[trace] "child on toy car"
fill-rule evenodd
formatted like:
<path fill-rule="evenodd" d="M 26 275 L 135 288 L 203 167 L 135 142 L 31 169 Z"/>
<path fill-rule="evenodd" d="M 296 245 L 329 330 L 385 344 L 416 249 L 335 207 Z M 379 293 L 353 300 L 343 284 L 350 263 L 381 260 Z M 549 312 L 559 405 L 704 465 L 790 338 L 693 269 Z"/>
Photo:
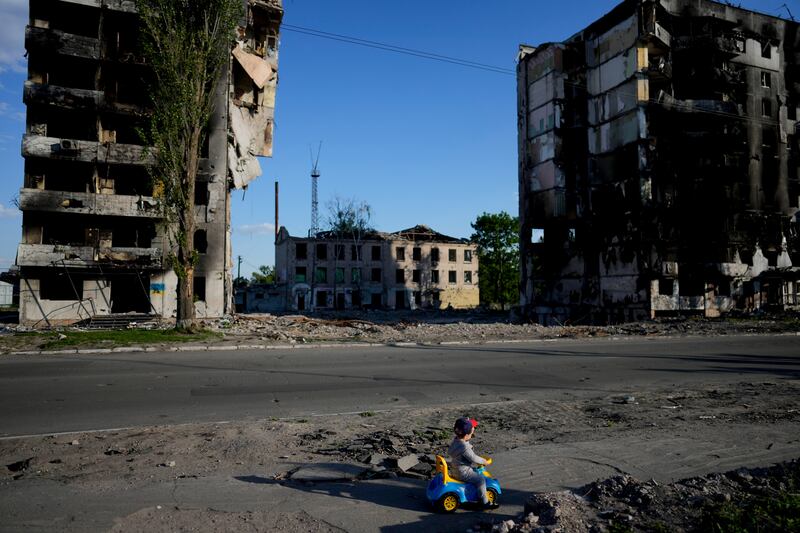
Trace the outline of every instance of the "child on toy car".
<path fill-rule="evenodd" d="M 490 502 L 487 496 L 485 476 L 474 471 L 472 465 L 486 465 L 491 464 L 491 459 L 485 459 L 477 455 L 469 442 L 474 435 L 478 422 L 473 419 L 463 417 L 456 420 L 454 427 L 455 436 L 448 450 L 449 455 L 451 459 L 452 475 L 460 481 L 475 485 L 480 493 L 484 509 L 495 509 L 500 506 L 495 502 Z"/>

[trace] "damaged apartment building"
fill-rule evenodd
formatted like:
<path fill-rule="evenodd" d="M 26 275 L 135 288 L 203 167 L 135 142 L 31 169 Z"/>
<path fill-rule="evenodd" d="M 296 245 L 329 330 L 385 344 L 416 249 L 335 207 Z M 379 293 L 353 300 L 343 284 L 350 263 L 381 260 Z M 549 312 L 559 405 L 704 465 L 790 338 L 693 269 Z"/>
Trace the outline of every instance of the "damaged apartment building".
<path fill-rule="evenodd" d="M 28 60 L 28 77 L 23 91 L 28 116 L 21 150 L 25 160 L 24 183 L 19 193 L 19 206 L 23 213 L 22 238 L 16 255 L 21 277 L 20 323 L 40 325 L 66 324 L 120 313 L 137 313 L 170 318 L 175 316 L 177 278 L 167 261 L 171 250 L 167 230 L 161 219 L 158 192 L 154 192 L 147 166 L 154 159 L 137 134 L 147 121 L 151 72 L 138 50 L 138 19 L 134 2 L 123 0 L 32 0 L 25 42 Z M 217 85 L 214 111 L 203 152 L 194 205 L 198 221 L 194 241 L 199 258 L 194 280 L 197 317 L 216 317 L 232 311 L 233 300 L 230 231 L 231 190 L 244 187 L 261 172 L 257 156 L 271 156 L 274 109 L 277 80 L 278 34 L 283 12 L 280 0 L 244 0 L 244 17 L 231 47 L 230 65 Z"/>
<path fill-rule="evenodd" d="M 797 133 L 798 96 L 800 89 L 800 35 L 798 23 L 707 0 L 628 0 L 564 42 L 520 47 L 518 72 L 519 180 L 521 255 L 521 304 L 539 322 L 572 321 L 614 322 L 683 313 L 695 313 L 713 317 L 724 313 L 799 309 L 800 248 L 798 214 L 800 148 Z"/>
<path fill-rule="evenodd" d="M 322 232 L 313 237 L 291 237 L 285 227 L 280 228 L 275 243 L 277 286 L 286 309 L 297 311 L 330 309 L 335 310 L 366 308 L 373 309 L 469 309 L 479 306 L 478 259 L 475 245 L 465 240 L 443 235 L 424 225 L 392 233 L 370 232 L 356 237 L 344 238 L 332 232 Z"/>

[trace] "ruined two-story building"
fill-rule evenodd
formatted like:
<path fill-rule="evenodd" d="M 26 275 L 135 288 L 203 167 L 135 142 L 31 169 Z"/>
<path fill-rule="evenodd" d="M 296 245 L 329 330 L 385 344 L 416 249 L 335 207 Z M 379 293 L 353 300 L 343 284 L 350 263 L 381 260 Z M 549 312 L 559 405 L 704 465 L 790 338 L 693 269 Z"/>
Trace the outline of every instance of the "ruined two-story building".
<path fill-rule="evenodd" d="M 23 213 L 22 238 L 16 255 L 21 277 L 20 323 L 41 325 L 67 323 L 119 313 L 140 313 L 168 318 L 175 316 L 177 279 L 166 260 L 172 249 L 160 216 L 158 191 L 154 191 L 147 167 L 154 157 L 142 144 L 138 130 L 147 121 L 151 72 L 139 53 L 138 18 L 134 2 L 126 0 L 31 0 L 25 45 L 28 57 L 28 77 L 24 89 L 27 118 L 21 153 L 25 159 L 24 181 L 19 194 L 19 206 Z M 245 16 L 231 45 L 230 62 L 216 88 L 215 107 L 203 155 L 194 204 L 198 223 L 194 240 L 199 259 L 194 280 L 197 317 L 216 317 L 232 311 L 232 268 L 230 234 L 230 190 L 244 187 L 261 172 L 257 156 L 271 156 L 277 72 L 279 26 L 283 15 L 281 0 L 244 0 Z"/>
<path fill-rule="evenodd" d="M 370 231 L 362 235 L 342 237 L 332 232 L 322 232 L 312 237 L 293 237 L 283 226 L 277 234 L 275 247 L 277 284 L 275 290 L 283 291 L 282 298 L 285 302 L 285 309 L 298 311 L 331 309 L 336 310 L 365 308 L 412 309 L 467 309 L 479 306 L 478 259 L 475 245 L 465 240 L 443 235 L 423 225 L 391 233 Z"/>
<path fill-rule="evenodd" d="M 562 42 L 520 47 L 518 73 L 519 180 L 521 263 L 521 304 L 543 323 L 553 320 L 619 321 L 677 313 L 701 313 L 709 317 L 736 310 L 798 308 L 800 253 L 798 217 L 800 147 L 797 132 L 797 110 L 800 93 L 800 37 L 798 23 L 708 0 L 626 0 L 600 19 Z"/>

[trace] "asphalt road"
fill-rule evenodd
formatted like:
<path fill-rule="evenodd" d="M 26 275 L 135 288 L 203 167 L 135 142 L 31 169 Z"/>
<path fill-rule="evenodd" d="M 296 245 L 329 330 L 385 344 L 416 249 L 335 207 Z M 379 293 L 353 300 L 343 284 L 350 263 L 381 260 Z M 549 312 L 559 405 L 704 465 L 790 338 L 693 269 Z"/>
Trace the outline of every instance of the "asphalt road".
<path fill-rule="evenodd" d="M 482 403 L 523 398 L 548 399 L 567 394 L 627 393 L 650 386 L 679 387 L 683 384 L 740 381 L 744 375 L 751 379 L 800 376 L 800 335 L 766 336 L 745 336 L 676 338 L 619 338 L 471 345 L 298 349 L 256 351 L 160 352 L 81 355 L 6 356 L 0 357 L 0 437 L 128 427 L 140 425 L 209 422 L 255 418 L 310 417 L 328 414 L 384 410 L 450 403 Z"/>

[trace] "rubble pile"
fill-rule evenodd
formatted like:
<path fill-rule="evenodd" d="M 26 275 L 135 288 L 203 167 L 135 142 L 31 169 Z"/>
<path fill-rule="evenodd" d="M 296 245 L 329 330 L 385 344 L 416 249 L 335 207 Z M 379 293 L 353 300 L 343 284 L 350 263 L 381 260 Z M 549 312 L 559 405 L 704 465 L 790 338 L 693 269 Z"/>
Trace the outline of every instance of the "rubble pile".
<path fill-rule="evenodd" d="M 516 519 L 493 523 L 485 520 L 470 528 L 474 532 L 513 533 L 588 532 L 601 533 L 616 531 L 653 531 L 694 532 L 714 530 L 714 513 L 726 504 L 743 510 L 756 499 L 776 498 L 790 490 L 797 499 L 796 491 L 800 485 L 800 461 L 796 460 L 767 468 L 739 469 L 721 474 L 716 473 L 682 480 L 664 486 L 653 480 L 642 482 L 628 475 L 621 475 L 594 482 L 572 491 L 533 494 L 526 502 L 524 510 Z M 760 531 L 780 531 L 771 524 L 762 522 Z"/>
<path fill-rule="evenodd" d="M 321 447 L 316 450 L 318 454 L 336 457 L 339 461 L 353 461 L 366 466 L 361 479 L 383 478 L 400 476 L 422 479 L 429 479 L 434 471 L 435 455 L 448 447 L 451 432 L 435 427 L 426 427 L 422 429 L 377 431 L 366 435 L 354 436 L 346 441 L 337 443 L 332 447 Z M 316 432 L 299 435 L 299 445 L 306 445 L 310 442 L 326 440 L 327 436 L 337 434 L 332 431 L 319 430 Z"/>
<path fill-rule="evenodd" d="M 644 336 L 711 335 L 796 332 L 800 329 L 800 320 L 790 315 L 719 319 L 691 318 L 666 318 L 626 324 L 603 326 L 569 325 L 545 326 L 533 323 L 513 322 L 504 314 L 479 311 L 454 311 L 435 313 L 422 311 L 408 312 L 360 311 L 341 315 L 320 313 L 313 316 L 256 314 L 238 315 L 220 320 L 207 320 L 202 322 L 203 327 L 224 333 L 227 340 L 296 343 L 327 342 L 412 343 L 478 342 L 494 340 L 524 340 L 618 336 Z"/>

